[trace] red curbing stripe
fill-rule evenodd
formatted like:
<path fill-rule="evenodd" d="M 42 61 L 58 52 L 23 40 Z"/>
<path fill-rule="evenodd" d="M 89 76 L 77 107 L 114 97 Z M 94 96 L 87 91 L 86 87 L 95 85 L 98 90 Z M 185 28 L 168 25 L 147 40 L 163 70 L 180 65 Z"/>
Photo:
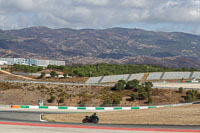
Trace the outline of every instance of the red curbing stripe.
<path fill-rule="evenodd" d="M 155 131 L 170 132 L 187 132 L 200 133 L 200 130 L 183 129 L 158 129 L 142 128 L 127 128 L 111 127 L 105 127 L 91 126 L 87 126 L 71 125 L 63 125 L 51 124 L 47 124 L 31 123 L 26 123 L 10 122 L 0 122 L 1 125 L 14 125 L 27 126 L 31 126 L 46 127 L 53 127 L 68 128 L 79 128 L 92 129 L 96 129 L 111 130 L 120 130 L 135 131 Z"/>

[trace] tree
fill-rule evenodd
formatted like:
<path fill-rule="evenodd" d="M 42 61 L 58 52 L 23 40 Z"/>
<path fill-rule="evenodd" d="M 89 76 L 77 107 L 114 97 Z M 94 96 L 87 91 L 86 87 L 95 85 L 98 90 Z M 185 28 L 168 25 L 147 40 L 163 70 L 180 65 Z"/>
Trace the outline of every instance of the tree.
<path fill-rule="evenodd" d="M 75 73 L 71 72 L 70 71 L 69 76 L 73 76 L 72 77 L 75 75 L 73 74 Z"/>
<path fill-rule="evenodd" d="M 67 74 L 65 73 L 63 75 L 65 79 L 67 76 Z"/>
<path fill-rule="evenodd" d="M 128 81 L 126 85 L 126 89 L 137 89 L 139 84 L 139 81 L 135 79 L 131 81 Z"/>
<path fill-rule="evenodd" d="M 84 77 L 84 75 L 81 71 L 80 73 L 78 73 L 79 78 L 80 77 Z"/>
<path fill-rule="evenodd" d="M 124 90 L 125 86 L 125 83 L 127 83 L 123 80 L 119 80 L 115 85 L 114 90 L 119 91 Z"/>
<path fill-rule="evenodd" d="M 116 84 L 114 88 L 115 88 L 116 91 L 120 91 L 124 89 L 124 84 L 119 82 L 119 83 Z"/>
<path fill-rule="evenodd" d="M 181 86 L 178 90 L 179 93 L 182 93 L 183 92 L 183 88 Z"/>
<path fill-rule="evenodd" d="M 153 103 L 152 102 L 152 98 L 149 98 L 148 101 L 149 104 Z"/>
<path fill-rule="evenodd" d="M 153 83 L 148 81 L 149 82 L 145 82 L 145 88 L 152 88 L 153 87 Z"/>
<path fill-rule="evenodd" d="M 73 74 L 77 76 L 79 73 L 79 71 L 77 70 L 75 70 L 74 69 Z"/>
<path fill-rule="evenodd" d="M 137 99 L 138 97 L 138 95 L 134 93 L 132 93 L 131 96 L 131 100 L 133 101 Z"/>
<path fill-rule="evenodd" d="M 145 91 L 150 93 L 153 86 L 152 82 L 145 82 L 144 85 Z"/>
<path fill-rule="evenodd" d="M 197 94 L 197 99 L 199 99 L 200 101 L 200 94 Z"/>
<path fill-rule="evenodd" d="M 196 100 L 197 96 L 197 90 L 195 90 L 191 89 L 193 90 L 189 90 L 186 92 L 185 101 L 188 102 L 192 102 Z"/>
<path fill-rule="evenodd" d="M 125 85 L 126 83 L 126 81 L 124 80 L 121 80 L 117 81 Z"/>
<path fill-rule="evenodd" d="M 42 72 L 40 76 L 40 78 L 42 78 L 46 76 L 46 73 L 44 72 Z"/>
<path fill-rule="evenodd" d="M 51 71 L 50 76 L 53 78 L 57 76 L 58 75 L 55 71 Z"/>
<path fill-rule="evenodd" d="M 141 100 L 145 100 L 148 96 L 148 94 L 146 92 L 142 91 L 140 92 L 138 92 L 138 99 Z"/>

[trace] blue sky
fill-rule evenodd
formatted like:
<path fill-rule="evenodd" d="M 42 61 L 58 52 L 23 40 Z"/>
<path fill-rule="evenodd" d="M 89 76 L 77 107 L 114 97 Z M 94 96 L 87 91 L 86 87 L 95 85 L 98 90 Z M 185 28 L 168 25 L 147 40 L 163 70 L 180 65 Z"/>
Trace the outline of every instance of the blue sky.
<path fill-rule="evenodd" d="M 162 31 L 169 31 L 186 32 L 200 35 L 200 0 L 0 0 L 0 29 L 16 29 L 29 27 L 34 26 L 46 26 L 52 28 L 72 28 L 76 29 L 89 28 L 93 28 L 100 29 L 116 27 L 135 28 L 135 27 L 147 30 Z"/>

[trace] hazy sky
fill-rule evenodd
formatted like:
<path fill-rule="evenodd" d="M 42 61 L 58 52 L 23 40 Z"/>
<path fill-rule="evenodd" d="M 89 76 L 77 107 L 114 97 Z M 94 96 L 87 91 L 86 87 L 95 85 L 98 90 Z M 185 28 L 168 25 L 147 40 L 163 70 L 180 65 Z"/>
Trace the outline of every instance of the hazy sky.
<path fill-rule="evenodd" d="M 134 28 L 136 27 L 148 30 L 163 31 L 180 31 L 187 32 L 195 34 L 200 34 L 200 0 L 0 0 L 0 29 L 15 29 L 28 27 L 35 26 L 46 26 L 52 28 L 73 28 L 77 29 L 84 28 L 102 28 L 121 27 Z"/>

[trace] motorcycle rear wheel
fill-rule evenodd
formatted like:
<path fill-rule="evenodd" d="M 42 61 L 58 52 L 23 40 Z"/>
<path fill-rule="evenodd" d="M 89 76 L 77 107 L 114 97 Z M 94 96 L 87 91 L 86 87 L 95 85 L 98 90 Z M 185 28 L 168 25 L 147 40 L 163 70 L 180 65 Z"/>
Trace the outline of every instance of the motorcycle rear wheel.
<path fill-rule="evenodd" d="M 86 123 L 86 120 L 84 119 L 83 118 L 82 123 Z"/>

